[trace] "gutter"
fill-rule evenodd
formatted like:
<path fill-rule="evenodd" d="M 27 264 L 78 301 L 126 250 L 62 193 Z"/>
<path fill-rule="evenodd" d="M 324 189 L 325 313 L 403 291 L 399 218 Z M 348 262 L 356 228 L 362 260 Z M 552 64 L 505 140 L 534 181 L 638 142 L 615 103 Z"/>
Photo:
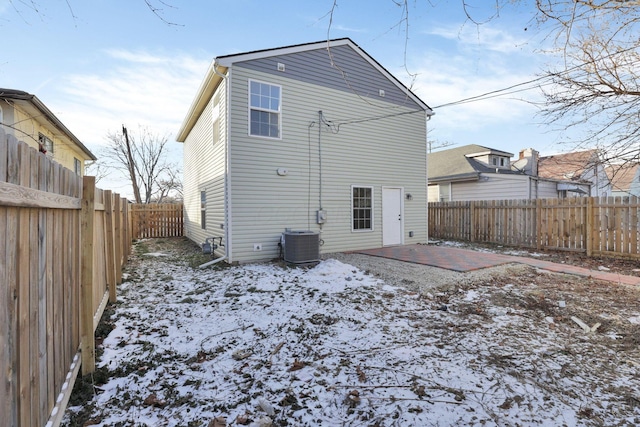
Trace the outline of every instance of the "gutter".
<path fill-rule="evenodd" d="M 34 95 L 24 91 L 8 89 L 0 89 L 0 98 L 10 99 L 18 101 L 23 101 L 31 103 L 51 124 L 68 137 L 92 160 L 97 160 L 97 157 L 72 133 L 53 113 L 47 106 Z"/>
<path fill-rule="evenodd" d="M 451 182 L 470 181 L 478 181 L 480 177 L 480 172 L 472 172 L 469 173 L 454 175 L 440 177 L 434 178 L 428 178 L 429 183 Z"/>
<path fill-rule="evenodd" d="M 225 215 L 224 224 L 224 254 L 220 257 L 199 266 L 201 269 L 228 259 L 232 262 L 229 256 L 232 251 L 230 223 L 231 225 L 231 213 L 230 192 L 229 161 L 230 161 L 229 146 L 230 126 L 228 124 L 230 121 L 229 117 L 230 113 L 230 70 L 228 75 L 220 73 L 217 69 L 218 66 L 217 59 L 215 59 L 210 69 L 217 76 L 222 80 L 219 81 L 226 81 L 225 90 L 225 119 L 227 122 L 225 126 L 226 132 L 225 139 L 225 158 L 224 163 L 225 167 L 224 176 L 224 209 Z M 185 127 L 180 131 L 185 131 L 185 140 L 186 134 Z M 215 88 L 211 95 L 212 97 L 215 92 Z M 217 88 L 219 84 L 214 85 Z M 194 100 L 194 105 L 197 103 Z"/>

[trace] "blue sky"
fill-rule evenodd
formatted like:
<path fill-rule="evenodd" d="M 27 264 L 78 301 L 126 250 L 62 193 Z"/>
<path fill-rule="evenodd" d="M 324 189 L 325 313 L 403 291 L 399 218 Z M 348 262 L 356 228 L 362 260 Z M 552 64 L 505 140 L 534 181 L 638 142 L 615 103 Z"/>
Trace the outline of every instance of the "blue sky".
<path fill-rule="evenodd" d="M 541 46 L 541 39 L 531 25 L 532 10 L 524 8 L 499 11 L 501 16 L 478 28 L 467 20 L 459 0 L 419 0 L 409 2 L 409 39 L 397 25 L 402 18 L 402 9 L 391 0 L 338 0 L 330 26 L 328 15 L 334 0 L 293 1 L 213 0 L 161 0 L 148 0 L 161 9 L 162 20 L 149 10 L 144 0 L 35 0 L 39 7 L 37 13 L 19 0 L 0 0 L 0 30 L 3 34 L 3 45 L 0 56 L 0 87 L 23 90 L 37 96 L 98 156 L 108 133 L 118 131 L 124 123 L 131 130 L 144 126 L 173 140 L 211 60 L 216 56 L 322 40 L 328 38 L 349 37 L 435 109 L 436 115 L 430 122 L 430 140 L 461 145 L 475 143 L 516 153 L 523 148 L 532 147 L 544 154 L 562 151 L 564 147 L 557 145 L 558 135 L 540 124 L 536 108 L 526 101 L 541 101 L 540 93 L 533 90 L 481 101 L 444 107 L 439 106 L 534 79 L 552 58 L 536 52 Z M 474 17 L 481 20 L 494 14 L 495 2 L 475 0 Z M 171 142 L 171 157 L 181 161 L 181 144 Z M 101 182 L 100 187 L 119 189 Z"/>

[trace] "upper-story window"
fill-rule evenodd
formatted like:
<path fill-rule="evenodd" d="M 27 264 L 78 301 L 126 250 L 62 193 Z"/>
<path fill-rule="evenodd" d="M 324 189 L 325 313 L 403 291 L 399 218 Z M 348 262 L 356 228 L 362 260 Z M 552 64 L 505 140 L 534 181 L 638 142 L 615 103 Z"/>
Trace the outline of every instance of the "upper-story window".
<path fill-rule="evenodd" d="M 3 116 L 3 110 L 1 106 L 0 107 L 0 124 L 3 124 L 4 121 Z"/>
<path fill-rule="evenodd" d="M 506 157 L 494 156 L 492 158 L 492 164 L 493 166 L 502 167 L 508 167 L 509 165 L 509 161 Z"/>
<path fill-rule="evenodd" d="M 74 157 L 74 173 L 75 171 L 76 175 L 81 176 L 82 174 L 82 164 L 80 160 L 80 159 Z"/>
<path fill-rule="evenodd" d="M 54 145 L 52 140 L 46 136 L 40 133 L 39 136 L 40 151 L 51 154 L 55 153 L 54 152 Z"/>
<path fill-rule="evenodd" d="M 281 86 L 250 80 L 249 85 L 249 135 L 273 138 L 281 138 Z"/>

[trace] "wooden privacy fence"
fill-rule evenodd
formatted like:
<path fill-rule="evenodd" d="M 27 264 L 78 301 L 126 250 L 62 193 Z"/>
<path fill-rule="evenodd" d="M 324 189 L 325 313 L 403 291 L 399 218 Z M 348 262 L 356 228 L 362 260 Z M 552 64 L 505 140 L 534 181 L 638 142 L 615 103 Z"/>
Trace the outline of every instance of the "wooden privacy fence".
<path fill-rule="evenodd" d="M 429 236 L 435 238 L 492 243 L 541 249 L 567 250 L 585 252 L 589 255 L 607 255 L 640 258 L 640 200 L 636 197 L 560 198 L 559 199 L 432 202 L 428 204 L 429 228 Z"/>
<path fill-rule="evenodd" d="M 183 204 L 133 204 L 130 209 L 131 215 L 131 219 L 132 237 L 136 239 L 141 238 L 166 237 L 179 237 L 183 236 L 184 230 Z"/>
<path fill-rule="evenodd" d="M 116 300 L 115 285 L 121 281 L 122 268 L 130 249 L 126 200 L 110 192 L 95 189 L 95 177 L 81 177 L 0 130 L 0 427 L 17 427 L 57 425 L 62 416 L 80 366 L 85 374 L 95 369 L 95 351 L 94 332 L 108 300 Z"/>

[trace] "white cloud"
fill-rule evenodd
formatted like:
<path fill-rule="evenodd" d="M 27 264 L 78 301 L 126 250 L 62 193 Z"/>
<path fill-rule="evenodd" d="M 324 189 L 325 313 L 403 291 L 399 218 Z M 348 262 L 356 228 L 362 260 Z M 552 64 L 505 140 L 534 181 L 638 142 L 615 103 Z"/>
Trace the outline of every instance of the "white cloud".
<path fill-rule="evenodd" d="M 455 24 L 435 26 L 424 32 L 426 34 L 439 37 L 456 42 L 459 50 L 489 52 L 512 53 L 521 52 L 524 46 L 527 46 L 530 42 L 529 37 L 519 37 L 515 35 L 513 30 L 506 30 L 493 26 L 487 24 L 478 26 L 472 23 Z"/>
<path fill-rule="evenodd" d="M 156 134 L 170 137 L 168 161 L 182 165 L 182 144 L 172 141 L 182 122 L 207 70 L 212 57 L 204 53 L 198 57 L 184 55 L 156 54 L 152 52 L 125 50 L 110 50 L 103 53 L 109 58 L 103 62 L 113 64 L 110 68 L 96 69 L 90 72 L 65 75 L 60 77 L 55 86 L 55 94 L 46 98 L 56 100 L 47 104 L 60 120 L 91 150 L 99 157 L 101 149 L 107 142 L 107 133 L 120 131 L 124 123 L 132 133 L 137 133 L 139 124 Z M 99 183 L 99 187 L 112 189 L 126 196 L 130 196 L 130 186 L 118 171 L 113 171 L 107 178 Z"/>
<path fill-rule="evenodd" d="M 122 123 L 134 128 L 138 124 L 150 127 L 156 133 L 173 133 L 177 131 L 195 95 L 211 59 L 205 55 L 200 59 L 185 55 L 159 55 L 142 51 L 110 50 L 105 52 L 114 66 L 108 69 L 103 69 L 88 73 L 63 76 L 62 81 L 58 86 L 62 92 L 55 106 L 62 111 L 60 118 L 82 141 L 92 146 L 106 142 L 105 137 L 109 132 L 119 130 Z"/>

